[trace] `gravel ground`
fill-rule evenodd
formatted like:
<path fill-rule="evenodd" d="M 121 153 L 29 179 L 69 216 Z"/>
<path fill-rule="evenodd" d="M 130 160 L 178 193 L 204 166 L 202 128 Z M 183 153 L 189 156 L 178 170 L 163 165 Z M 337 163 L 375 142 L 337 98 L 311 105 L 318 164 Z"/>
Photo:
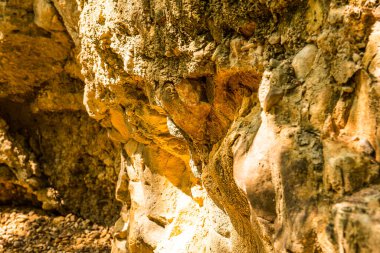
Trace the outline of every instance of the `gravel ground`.
<path fill-rule="evenodd" d="M 26 252 L 41 253 L 45 252 L 50 253 L 88 252 L 95 253 L 111 252 L 110 251 L 112 229 L 95 224 L 90 221 L 79 218 L 72 214 L 65 216 L 58 216 L 36 209 L 25 207 L 8 207 L 0 206 L 0 253 L 22 253 Z"/>

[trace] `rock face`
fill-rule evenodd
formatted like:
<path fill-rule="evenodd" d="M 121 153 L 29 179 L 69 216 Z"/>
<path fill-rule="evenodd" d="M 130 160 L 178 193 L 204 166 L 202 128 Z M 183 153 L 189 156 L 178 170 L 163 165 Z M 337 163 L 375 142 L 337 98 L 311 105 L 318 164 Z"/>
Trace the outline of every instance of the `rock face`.
<path fill-rule="evenodd" d="M 30 201 L 48 210 L 69 211 L 101 223 L 112 224 L 117 218 L 120 206 L 114 197 L 114 193 L 120 161 L 120 154 L 116 145 L 109 140 L 107 133 L 96 121 L 88 117 L 82 102 L 83 98 L 84 85 L 76 59 L 77 50 L 53 4 L 49 1 L 12 1 L 0 1 L 0 156 L 0 202 L 21 202 Z"/>
<path fill-rule="evenodd" d="M 112 252 L 379 252 L 380 132 L 379 98 L 380 94 L 380 4 L 377 0 L 359 1 L 316 0 L 302 1 L 274 0 L 252 1 L 180 1 L 42 0 L 18 2 L 10 0 L 2 3 L 0 50 L 1 54 L 0 83 L 1 112 L 0 131 L 0 181 L 7 194 L 0 193 L 0 200 L 19 199 L 20 194 L 33 202 L 41 202 L 46 209 L 66 208 L 93 219 L 113 220 L 118 209 L 115 198 L 122 203 L 120 216 L 115 226 Z"/>

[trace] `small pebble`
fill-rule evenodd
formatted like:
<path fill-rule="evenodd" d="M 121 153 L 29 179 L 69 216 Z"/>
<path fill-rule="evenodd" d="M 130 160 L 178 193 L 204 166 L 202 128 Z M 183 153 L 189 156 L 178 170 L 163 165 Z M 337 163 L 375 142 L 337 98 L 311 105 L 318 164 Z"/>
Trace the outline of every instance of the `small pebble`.
<path fill-rule="evenodd" d="M 280 35 L 279 35 L 275 33 L 276 34 L 272 34 L 268 39 L 268 42 L 272 45 L 274 45 L 280 43 L 281 38 Z"/>
<path fill-rule="evenodd" d="M 343 92 L 348 93 L 352 93 L 354 91 L 353 87 L 343 86 L 342 89 Z"/>
<path fill-rule="evenodd" d="M 353 61 L 356 63 L 361 59 L 360 55 L 356 53 L 354 53 L 352 57 Z"/>

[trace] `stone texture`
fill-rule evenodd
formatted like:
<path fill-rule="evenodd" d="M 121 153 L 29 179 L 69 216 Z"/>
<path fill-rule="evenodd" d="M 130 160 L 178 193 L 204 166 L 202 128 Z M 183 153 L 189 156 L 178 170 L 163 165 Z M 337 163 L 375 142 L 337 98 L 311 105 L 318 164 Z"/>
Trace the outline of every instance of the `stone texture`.
<path fill-rule="evenodd" d="M 1 54 L 0 75 L 0 155 L 0 198 L 2 203 L 24 203 L 28 201 L 47 210 L 55 210 L 65 213 L 69 211 L 101 223 L 113 224 L 121 207 L 114 197 L 115 185 L 119 169 L 120 155 L 116 147 L 108 138 L 107 132 L 96 121 L 89 118 L 83 105 L 84 84 L 81 79 L 80 68 L 76 60 L 77 49 L 69 36 L 58 12 L 50 1 L 12 1 L 1 1 L 0 26 L 0 50 Z"/>
<path fill-rule="evenodd" d="M 50 253 L 59 252 L 92 252 L 96 253 L 109 252 L 111 247 L 110 240 L 113 228 L 104 227 L 93 223 L 89 220 L 80 218 L 72 214 L 64 216 L 58 216 L 47 213 L 37 209 L 22 207 L 12 208 L 0 207 L 0 250 L 5 253 L 32 252 L 46 252 Z"/>
<path fill-rule="evenodd" d="M 305 78 L 311 70 L 313 66 L 314 61 L 318 51 L 317 47 L 314 45 L 306 45 L 301 51 L 297 53 L 292 62 L 292 66 L 294 69 L 295 74 L 298 79 L 302 79 L 304 80 Z"/>
<path fill-rule="evenodd" d="M 278 0 L 256 1 L 181 1 L 157 0 L 147 1 L 41 0 L 22 4 L 10 0 L 5 6 L 5 10 L 16 8 L 19 14 L 12 16 L 6 11 L 2 23 L 3 37 L 1 51 L 5 58 L 1 70 L 2 124 L 1 141 L 11 147 L 4 151 L 2 178 L 6 187 L 14 189 L 13 199 L 25 191 L 30 200 L 44 202 L 63 200 L 66 207 L 95 219 L 100 209 L 116 220 L 112 252 L 377 252 L 378 232 L 377 197 L 379 189 L 380 120 L 379 107 L 380 21 L 378 17 L 378 1 L 292 1 Z M 15 134 L 12 129 L 17 129 L 25 115 L 31 115 L 40 132 Z M 34 162 L 49 183 L 37 195 L 33 187 L 38 182 L 24 183 L 32 177 L 39 178 L 33 167 Z M 122 204 L 120 218 L 108 211 L 116 206 L 111 185 L 116 185 L 116 197 Z M 12 108 L 26 108 L 24 116 L 15 117 Z M 21 144 L 31 136 L 35 139 L 29 146 Z M 52 21 L 45 24 L 41 20 L 41 15 Z M 36 129 L 24 123 L 22 129 Z M 63 25 L 67 31 L 61 31 L 58 24 Z M 10 101 L 18 106 L 6 106 Z M 85 117 L 85 109 L 92 119 Z M 44 150 L 42 157 L 36 150 Z M 80 103 L 83 94 L 84 108 Z M 67 184 L 75 186 L 75 192 Z"/>

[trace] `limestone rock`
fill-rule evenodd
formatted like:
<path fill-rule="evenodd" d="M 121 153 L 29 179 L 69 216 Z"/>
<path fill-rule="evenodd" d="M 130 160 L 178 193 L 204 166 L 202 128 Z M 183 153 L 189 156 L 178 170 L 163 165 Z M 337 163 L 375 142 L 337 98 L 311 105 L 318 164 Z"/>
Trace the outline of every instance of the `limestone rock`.
<path fill-rule="evenodd" d="M 59 19 L 58 15 L 53 5 L 47 0 L 35 0 L 34 3 L 34 15 L 35 13 L 34 20 L 35 24 L 44 29 L 48 31 L 63 31 L 66 29 L 65 28 Z"/>
<path fill-rule="evenodd" d="M 304 80 L 311 70 L 314 63 L 314 61 L 318 51 L 317 47 L 314 45 L 306 45 L 301 51 L 297 53 L 292 62 L 292 67 L 294 68 L 295 74 L 298 79 L 300 79 Z"/>
<path fill-rule="evenodd" d="M 335 204 L 331 212 L 329 228 L 330 238 L 336 242 L 335 250 L 342 251 L 353 252 L 358 248 L 372 252 L 378 252 L 379 236 L 376 235 L 379 227 L 379 215 L 377 211 L 379 207 L 379 192 L 378 185 L 374 186 L 369 188 L 366 188 L 356 193 L 349 197 L 347 197 L 341 202 Z"/>
<path fill-rule="evenodd" d="M 295 252 L 376 252 L 379 239 L 377 204 L 380 161 L 379 67 L 380 61 L 378 6 L 377 1 L 301 1 L 279 0 L 245 1 L 222 1 L 54 0 L 19 1 L 10 0 L 1 4 L 0 32 L 0 200 L 7 202 L 28 202 L 64 213 L 68 210 L 93 220 L 109 224 L 117 220 L 112 241 L 112 252 Z M 110 239 L 101 233 L 102 242 Z"/>
<path fill-rule="evenodd" d="M 1 2 L 0 26 L 1 36 L 0 48 L 1 56 L 0 71 L 1 75 L 0 100 L 0 158 L 2 178 L 0 184 L 1 191 L 0 198 L 2 203 L 24 204 L 28 202 L 63 213 L 70 211 L 98 222 L 110 224 L 115 221 L 120 206 L 113 196 L 119 167 L 119 153 L 108 139 L 106 131 L 94 120 L 88 117 L 83 104 L 84 82 L 71 73 L 78 71 L 75 56 L 77 52 L 56 9 L 51 1 L 12 1 Z M 69 61 L 73 66 L 65 67 Z"/>

